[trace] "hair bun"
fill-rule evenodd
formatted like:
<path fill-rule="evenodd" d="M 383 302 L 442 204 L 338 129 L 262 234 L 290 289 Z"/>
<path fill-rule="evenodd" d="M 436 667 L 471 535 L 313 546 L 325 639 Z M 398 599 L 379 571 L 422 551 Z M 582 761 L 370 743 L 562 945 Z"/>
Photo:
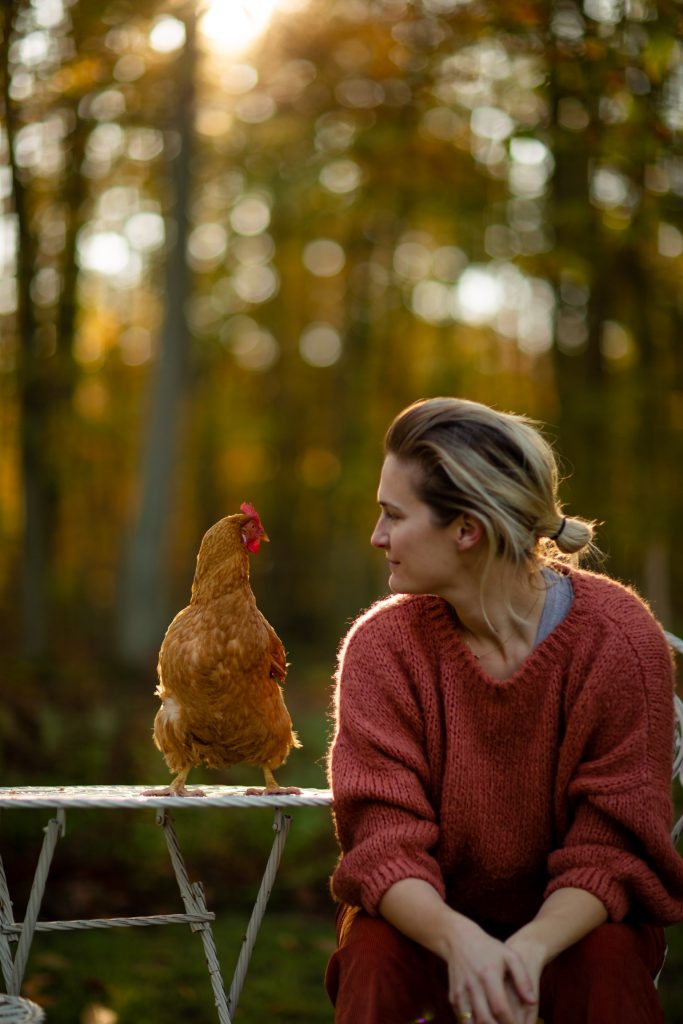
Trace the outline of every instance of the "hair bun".
<path fill-rule="evenodd" d="M 566 554 L 574 554 L 592 546 L 592 542 L 594 531 L 594 524 L 581 518 L 563 516 L 557 529 L 552 533 L 548 535 L 560 551 Z"/>

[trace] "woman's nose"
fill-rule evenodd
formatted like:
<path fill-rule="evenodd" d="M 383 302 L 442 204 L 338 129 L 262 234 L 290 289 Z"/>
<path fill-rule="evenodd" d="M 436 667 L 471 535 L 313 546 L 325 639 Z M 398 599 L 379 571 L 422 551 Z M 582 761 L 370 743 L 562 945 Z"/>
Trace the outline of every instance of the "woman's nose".
<path fill-rule="evenodd" d="M 382 524 L 382 517 L 380 516 L 372 534 L 370 541 L 372 546 L 379 548 L 383 548 L 387 547 L 388 542 L 386 530 L 384 528 Z"/>

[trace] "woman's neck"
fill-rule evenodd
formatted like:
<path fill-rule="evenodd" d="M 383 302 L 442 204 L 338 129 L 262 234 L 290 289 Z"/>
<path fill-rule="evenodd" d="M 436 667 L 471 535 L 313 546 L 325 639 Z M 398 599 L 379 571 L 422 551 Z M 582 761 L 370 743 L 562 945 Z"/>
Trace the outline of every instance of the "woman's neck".
<path fill-rule="evenodd" d="M 533 647 L 544 606 L 546 590 L 540 568 L 517 567 L 499 559 L 492 564 L 488 573 L 474 571 L 464 575 L 461 585 L 450 595 L 444 595 L 454 608 L 460 633 L 474 654 L 482 661 L 496 654 L 507 665 L 520 661 Z"/>

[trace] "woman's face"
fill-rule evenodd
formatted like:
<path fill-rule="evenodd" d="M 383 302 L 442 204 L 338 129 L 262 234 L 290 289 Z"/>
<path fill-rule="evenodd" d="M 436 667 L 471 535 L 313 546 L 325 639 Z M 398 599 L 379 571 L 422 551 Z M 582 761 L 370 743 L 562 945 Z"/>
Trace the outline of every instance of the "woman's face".
<path fill-rule="evenodd" d="M 459 567 L 459 558 L 456 541 L 458 520 L 444 527 L 436 524 L 430 509 L 417 495 L 414 482 L 418 471 L 414 464 L 389 454 L 382 468 L 378 496 L 381 512 L 371 539 L 373 546 L 384 550 L 390 569 L 389 587 L 393 593 L 434 594 L 444 597 L 453 586 Z"/>

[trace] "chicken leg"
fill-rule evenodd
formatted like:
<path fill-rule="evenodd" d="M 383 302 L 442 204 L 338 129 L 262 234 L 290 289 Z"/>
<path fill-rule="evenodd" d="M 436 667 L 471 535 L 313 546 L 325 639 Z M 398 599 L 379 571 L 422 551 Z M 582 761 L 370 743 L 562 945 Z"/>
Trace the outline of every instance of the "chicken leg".
<path fill-rule="evenodd" d="M 245 795 L 301 795 L 301 789 L 297 787 L 280 787 L 275 778 L 271 769 L 263 764 L 262 769 L 266 785 L 265 789 L 250 788 L 245 791 Z"/>
<path fill-rule="evenodd" d="M 192 766 L 190 766 L 178 772 L 170 786 L 160 790 L 149 790 L 142 793 L 143 796 L 166 796 L 189 797 L 202 797 L 206 796 L 205 791 L 198 789 L 188 789 L 185 784 Z"/>

